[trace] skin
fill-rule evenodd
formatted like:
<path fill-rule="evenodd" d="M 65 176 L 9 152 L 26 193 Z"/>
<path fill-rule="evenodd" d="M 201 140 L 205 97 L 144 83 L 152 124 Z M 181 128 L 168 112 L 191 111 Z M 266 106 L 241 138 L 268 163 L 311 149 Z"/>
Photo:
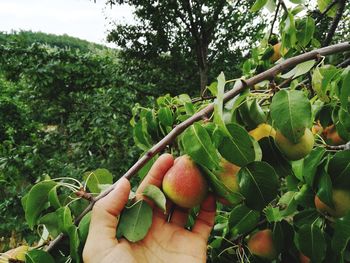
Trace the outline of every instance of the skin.
<path fill-rule="evenodd" d="M 280 150 L 288 159 L 293 161 L 301 159 L 308 155 L 311 151 L 314 145 L 314 136 L 310 129 L 305 129 L 304 135 L 300 138 L 298 143 L 296 143 L 296 144 L 287 139 L 281 132 L 277 131 L 276 134 L 275 141 L 277 145 Z"/>
<path fill-rule="evenodd" d="M 188 218 L 188 211 L 168 203 L 168 207 L 167 211 L 173 211 L 171 218 L 167 220 L 169 215 L 164 213 L 151 202 L 149 202 L 153 209 L 153 223 L 148 233 L 144 239 L 135 243 L 131 243 L 124 239 L 116 239 L 117 217 L 125 206 L 130 192 L 130 182 L 122 177 L 113 191 L 96 203 L 93 209 L 89 233 L 83 252 L 83 259 L 85 263 L 90 263 L 135 262 L 151 263 L 165 262 L 170 263 L 181 262 L 206 262 L 206 254 L 208 238 L 214 224 L 215 210 L 216 212 L 215 199 L 210 195 L 203 202 L 195 223 L 191 231 L 184 228 Z M 142 193 L 146 186 L 150 184 L 161 187 L 163 179 L 166 173 L 173 165 L 174 161 L 172 156 L 168 154 L 164 154 L 155 162 L 150 171 L 139 187 L 136 193 L 137 198 L 143 198 Z"/>
<path fill-rule="evenodd" d="M 186 208 L 192 208 L 200 204 L 205 198 L 207 194 L 208 190 L 208 186 L 206 181 L 199 170 L 189 156 L 184 155 L 177 158 L 174 164 L 165 175 L 162 183 L 162 187 L 165 194 L 172 202 L 181 207 Z"/>
<path fill-rule="evenodd" d="M 334 209 L 328 206 L 320 200 L 318 196 L 316 195 L 314 200 L 317 210 L 323 213 L 327 213 L 336 218 L 339 218 L 345 216 L 349 211 L 350 213 L 350 192 L 345 190 L 339 189 L 333 189 L 332 193 L 332 197 L 334 205 Z"/>
<path fill-rule="evenodd" d="M 265 123 L 258 125 L 258 127 L 250 131 L 249 130 L 249 135 L 250 135 L 257 141 L 258 141 L 265 137 L 271 137 L 275 138 L 276 132 L 274 128 L 270 125 Z"/>
<path fill-rule="evenodd" d="M 336 130 L 336 128 L 334 124 L 331 125 L 327 127 L 326 127 L 322 133 L 323 136 L 327 142 L 331 145 L 340 145 L 345 143 L 345 141 L 341 138 Z"/>
<path fill-rule="evenodd" d="M 276 258 L 277 257 L 277 253 L 274 246 L 273 242 L 272 233 L 270 229 L 267 229 L 259 231 L 252 235 L 248 242 L 248 247 L 250 251 L 252 254 L 260 257 L 265 259 L 272 260 Z"/>

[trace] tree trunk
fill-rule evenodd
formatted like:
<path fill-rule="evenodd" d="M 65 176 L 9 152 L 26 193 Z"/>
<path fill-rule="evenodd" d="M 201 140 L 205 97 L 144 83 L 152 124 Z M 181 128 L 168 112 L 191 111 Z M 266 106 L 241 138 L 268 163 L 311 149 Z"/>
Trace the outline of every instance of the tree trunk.
<path fill-rule="evenodd" d="M 204 96 L 204 94 L 203 94 L 208 83 L 208 68 L 207 61 L 205 61 L 205 63 L 204 67 L 199 66 L 200 83 L 200 96 Z"/>

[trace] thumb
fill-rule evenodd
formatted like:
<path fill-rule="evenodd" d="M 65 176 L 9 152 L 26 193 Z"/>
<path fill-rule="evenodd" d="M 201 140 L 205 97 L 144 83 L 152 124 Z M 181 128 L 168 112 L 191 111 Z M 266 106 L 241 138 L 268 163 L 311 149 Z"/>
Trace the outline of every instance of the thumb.
<path fill-rule="evenodd" d="M 124 178 L 121 178 L 114 189 L 105 197 L 98 201 L 96 203 L 93 208 L 92 213 L 89 232 L 87 243 L 91 238 L 96 245 L 100 242 L 104 243 L 108 240 L 111 241 L 116 242 L 116 234 L 117 220 L 116 218 L 121 212 L 127 203 L 130 191 L 130 184 L 128 180 Z"/>

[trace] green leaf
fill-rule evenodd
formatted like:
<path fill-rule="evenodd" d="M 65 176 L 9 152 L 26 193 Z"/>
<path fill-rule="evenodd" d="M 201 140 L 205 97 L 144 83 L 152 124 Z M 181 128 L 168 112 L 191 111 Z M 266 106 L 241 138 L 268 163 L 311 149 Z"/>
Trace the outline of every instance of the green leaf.
<path fill-rule="evenodd" d="M 315 65 L 316 61 L 314 60 L 309 60 L 304 62 L 303 62 L 294 67 L 293 69 L 286 73 L 280 76 L 281 77 L 286 79 L 291 78 L 296 78 L 299 76 L 303 75 L 311 70 L 314 65 Z"/>
<path fill-rule="evenodd" d="M 166 210 L 166 198 L 163 192 L 157 187 L 153 185 L 149 185 L 144 189 L 143 194 L 144 195 L 149 198 L 161 209 L 165 212 Z"/>
<path fill-rule="evenodd" d="M 328 173 L 326 172 L 325 167 L 322 167 L 320 170 L 319 178 L 317 195 L 320 199 L 320 200 L 326 204 L 330 207 L 334 208 L 334 206 L 332 194 L 332 182 L 330 177 Z"/>
<path fill-rule="evenodd" d="M 55 263 L 55 261 L 52 257 L 48 252 L 41 250 L 35 249 L 27 252 L 25 256 L 25 262 L 28 263 L 44 263 L 42 262 L 49 263 Z"/>
<path fill-rule="evenodd" d="M 303 210 L 297 213 L 293 218 L 294 226 L 298 228 L 302 227 L 304 225 L 309 225 L 315 222 L 320 216 L 318 212 L 318 211 L 313 208 L 311 209 L 309 209 Z"/>
<path fill-rule="evenodd" d="M 86 183 L 89 190 L 93 193 L 100 193 L 101 189 L 100 185 L 108 184 L 112 184 L 113 182 L 113 175 L 106 169 L 97 169 L 97 170 L 90 172 L 88 172 L 84 173 L 83 178 Z"/>
<path fill-rule="evenodd" d="M 284 158 L 275 144 L 274 138 L 270 137 L 266 137 L 259 140 L 259 144 L 261 148 L 262 152 L 262 161 L 269 163 L 275 170 L 279 177 L 286 177 L 289 175 L 293 174 L 292 168 L 290 163 Z"/>
<path fill-rule="evenodd" d="M 340 99 L 342 107 L 342 108 L 350 110 L 347 108 L 349 107 L 350 97 L 350 67 L 347 67 L 343 72 L 341 76 L 342 78 L 342 83 L 340 95 Z"/>
<path fill-rule="evenodd" d="M 267 2 L 267 0 L 256 0 L 256 1 L 252 7 L 251 7 L 250 11 L 252 12 L 256 12 L 260 10 L 260 9 L 264 7 Z"/>
<path fill-rule="evenodd" d="M 243 196 L 239 193 L 233 192 L 228 189 L 216 176 L 215 174 L 205 167 L 201 166 L 203 167 L 201 167 L 204 172 L 204 174 L 215 194 L 222 197 L 228 201 L 232 204 L 237 204 L 243 200 Z"/>
<path fill-rule="evenodd" d="M 264 211 L 265 215 L 268 222 L 270 223 L 274 222 L 278 222 L 282 220 L 283 219 L 282 214 L 278 207 L 274 207 L 270 205 L 264 209 Z"/>
<path fill-rule="evenodd" d="M 147 151 L 152 145 L 151 141 L 152 141 L 150 136 L 148 132 L 147 126 L 148 126 L 146 118 L 141 118 L 141 120 L 136 123 L 133 129 L 133 137 L 135 142 L 137 146 L 138 147 L 144 151 Z"/>
<path fill-rule="evenodd" d="M 320 164 L 323 157 L 326 151 L 324 148 L 320 147 L 315 147 L 311 152 L 304 160 L 303 165 L 303 176 L 304 178 L 306 183 L 311 187 L 313 187 L 317 169 L 319 164 Z"/>
<path fill-rule="evenodd" d="M 173 118 L 173 114 L 171 110 L 167 107 L 163 107 L 159 109 L 158 114 L 159 121 L 165 126 L 169 126 L 171 127 L 173 123 L 174 119 Z"/>
<path fill-rule="evenodd" d="M 225 78 L 225 77 L 222 71 L 221 73 L 216 80 L 218 80 L 217 91 L 217 97 L 214 103 L 214 123 L 218 125 L 225 133 L 229 133 L 228 132 L 225 125 L 223 115 L 223 100 L 224 96 Z"/>
<path fill-rule="evenodd" d="M 50 234 L 53 238 L 57 237 L 60 233 L 61 232 L 59 226 L 59 224 L 57 220 L 57 216 L 56 212 L 53 212 L 46 214 L 39 219 L 38 224 L 42 224 L 46 227 Z"/>
<path fill-rule="evenodd" d="M 291 0 L 289 1 L 295 4 L 303 4 L 305 0 Z"/>
<path fill-rule="evenodd" d="M 208 86 L 208 90 L 211 92 L 212 96 L 217 96 L 217 87 L 218 83 L 217 82 L 213 82 Z"/>
<path fill-rule="evenodd" d="M 67 207 L 62 207 L 57 210 L 56 211 L 56 215 L 60 230 L 64 233 L 67 234 L 71 226 L 73 226 L 73 220 L 70 209 L 66 206 Z"/>
<path fill-rule="evenodd" d="M 147 235 L 148 231 L 152 224 L 152 208 L 148 205 L 146 201 L 140 200 L 131 206 L 124 209 L 121 216 L 117 229 L 117 236 L 124 236 L 128 240 L 132 242 L 136 242 L 141 240 Z"/>
<path fill-rule="evenodd" d="M 283 220 L 283 221 L 273 223 L 273 227 L 272 231 L 273 237 L 273 242 L 276 250 L 278 254 L 286 250 L 291 247 L 293 242 L 294 232 L 293 228 L 287 221 Z"/>
<path fill-rule="evenodd" d="M 294 198 L 297 193 L 298 192 L 293 191 L 289 191 L 282 195 L 282 196 L 279 201 L 278 204 L 284 208 L 281 212 L 282 216 L 284 217 L 289 216 L 293 214 L 297 211 L 297 203 Z"/>
<path fill-rule="evenodd" d="M 48 198 L 49 201 L 51 206 L 52 206 L 56 209 L 60 208 L 61 206 L 60 200 L 59 200 L 57 192 L 58 185 L 56 186 L 49 191 Z"/>
<path fill-rule="evenodd" d="M 281 90 L 273 97 L 272 102 L 270 106 L 271 112 L 271 116 L 274 122 L 274 126 L 286 137 L 292 142 L 297 143 L 300 138 L 304 135 L 305 129 L 310 126 L 311 122 L 311 106 L 310 102 L 302 91 L 292 90 L 291 91 Z"/>
<path fill-rule="evenodd" d="M 341 187 L 344 188 L 349 188 L 350 186 L 349 173 L 350 175 L 350 150 L 344 150 L 346 151 L 341 151 L 336 153 L 329 162 L 328 169 L 328 171 L 332 178 L 335 186 Z"/>
<path fill-rule="evenodd" d="M 251 162 L 255 160 L 255 151 L 253 143 L 249 135 L 245 129 L 237 124 L 231 123 L 226 125 L 227 128 L 231 136 L 225 136 L 222 140 L 220 145 L 218 149 L 221 155 L 227 160 L 232 163 L 242 167 Z"/>
<path fill-rule="evenodd" d="M 347 214 L 347 215 L 343 217 L 338 219 L 335 221 L 334 232 L 331 243 L 332 249 L 336 254 L 340 254 L 344 252 L 350 239 L 350 213 Z"/>
<path fill-rule="evenodd" d="M 56 186 L 56 182 L 49 180 L 48 181 L 44 181 L 40 182 L 33 186 L 29 192 L 27 197 L 26 198 L 25 213 L 25 217 L 28 224 L 32 230 L 37 221 L 41 213 L 45 208 L 46 205 L 48 201 L 48 195 L 51 189 Z"/>
<path fill-rule="evenodd" d="M 258 223 L 259 221 L 260 214 L 258 211 L 252 210 L 245 206 L 246 205 L 241 204 L 241 205 L 236 206 L 231 212 L 229 216 L 228 222 L 231 233 L 235 236 L 242 234 L 244 234 L 254 229 Z"/>
<path fill-rule="evenodd" d="M 332 3 L 332 0 L 317 0 L 318 7 L 321 13 Z M 337 4 L 333 6 L 326 14 L 328 16 L 334 18 L 336 14 L 337 9 L 339 5 Z"/>
<path fill-rule="evenodd" d="M 277 196 L 279 185 L 278 179 L 275 171 L 272 166 L 264 162 L 253 162 L 240 169 L 237 175 L 238 176 L 241 193 L 246 199 L 247 206 L 253 209 L 257 210 L 261 210 L 273 200 Z"/>
<path fill-rule="evenodd" d="M 310 42 L 313 37 L 315 29 L 315 23 L 314 19 L 308 16 L 300 22 L 298 26 L 297 37 L 299 44 L 300 44 L 304 47 L 306 47 Z"/>
<path fill-rule="evenodd" d="M 91 212 L 88 212 L 81 220 L 79 223 L 78 228 L 79 240 L 80 238 L 81 243 L 85 244 L 89 232 L 89 228 L 91 219 Z"/>
<path fill-rule="evenodd" d="M 324 234 L 320 228 L 316 224 L 313 224 L 309 225 L 303 225 L 299 230 L 297 233 L 297 238 L 299 246 L 300 249 L 302 253 L 308 257 L 314 262 L 323 262 L 321 261 L 325 258 L 326 252 L 326 242 Z"/>
<path fill-rule="evenodd" d="M 194 124 L 187 128 L 183 134 L 182 139 L 182 143 L 184 150 L 196 163 L 213 170 L 219 166 L 219 157 L 215 148 L 208 133 L 205 128 L 198 123 L 194 123 Z"/>
<path fill-rule="evenodd" d="M 156 155 L 152 158 L 139 170 L 138 175 L 141 180 L 143 180 L 143 179 L 148 173 L 151 168 L 157 159 L 158 159 L 159 155 Z M 143 155 L 147 153 L 146 151 L 144 154 L 143 152 Z"/>
<path fill-rule="evenodd" d="M 338 116 L 339 120 L 342 125 L 346 130 L 346 131 L 350 132 L 350 113 L 346 110 L 345 110 L 342 108 L 340 108 L 338 112 Z"/>
<path fill-rule="evenodd" d="M 80 242 L 79 238 L 78 229 L 75 225 L 71 225 L 67 231 L 68 236 L 69 236 L 70 254 L 71 258 L 75 261 L 73 262 L 79 263 L 81 262 L 79 252 L 78 253 L 79 249 Z"/>

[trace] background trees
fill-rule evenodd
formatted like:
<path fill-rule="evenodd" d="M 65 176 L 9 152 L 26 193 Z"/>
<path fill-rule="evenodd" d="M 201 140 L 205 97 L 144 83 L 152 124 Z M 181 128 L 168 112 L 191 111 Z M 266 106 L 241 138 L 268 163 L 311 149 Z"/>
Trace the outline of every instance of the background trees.
<path fill-rule="evenodd" d="M 238 77 L 240 73 L 240 61 L 251 45 L 259 38 L 265 21 L 261 16 L 248 12 L 254 1 L 238 1 L 234 4 L 224 0 L 190 1 L 186 0 L 168 1 L 107 1 L 110 5 L 129 4 L 135 9 L 136 24 L 117 24 L 114 29 L 109 32 L 108 40 L 116 43 L 122 50 L 121 55 L 123 59 L 122 65 L 125 73 L 129 76 L 134 78 L 141 83 L 149 83 L 153 87 L 172 94 L 183 92 L 191 94 L 202 94 L 207 84 L 213 81 L 216 75 L 221 71 L 225 71 L 231 77 Z"/>

